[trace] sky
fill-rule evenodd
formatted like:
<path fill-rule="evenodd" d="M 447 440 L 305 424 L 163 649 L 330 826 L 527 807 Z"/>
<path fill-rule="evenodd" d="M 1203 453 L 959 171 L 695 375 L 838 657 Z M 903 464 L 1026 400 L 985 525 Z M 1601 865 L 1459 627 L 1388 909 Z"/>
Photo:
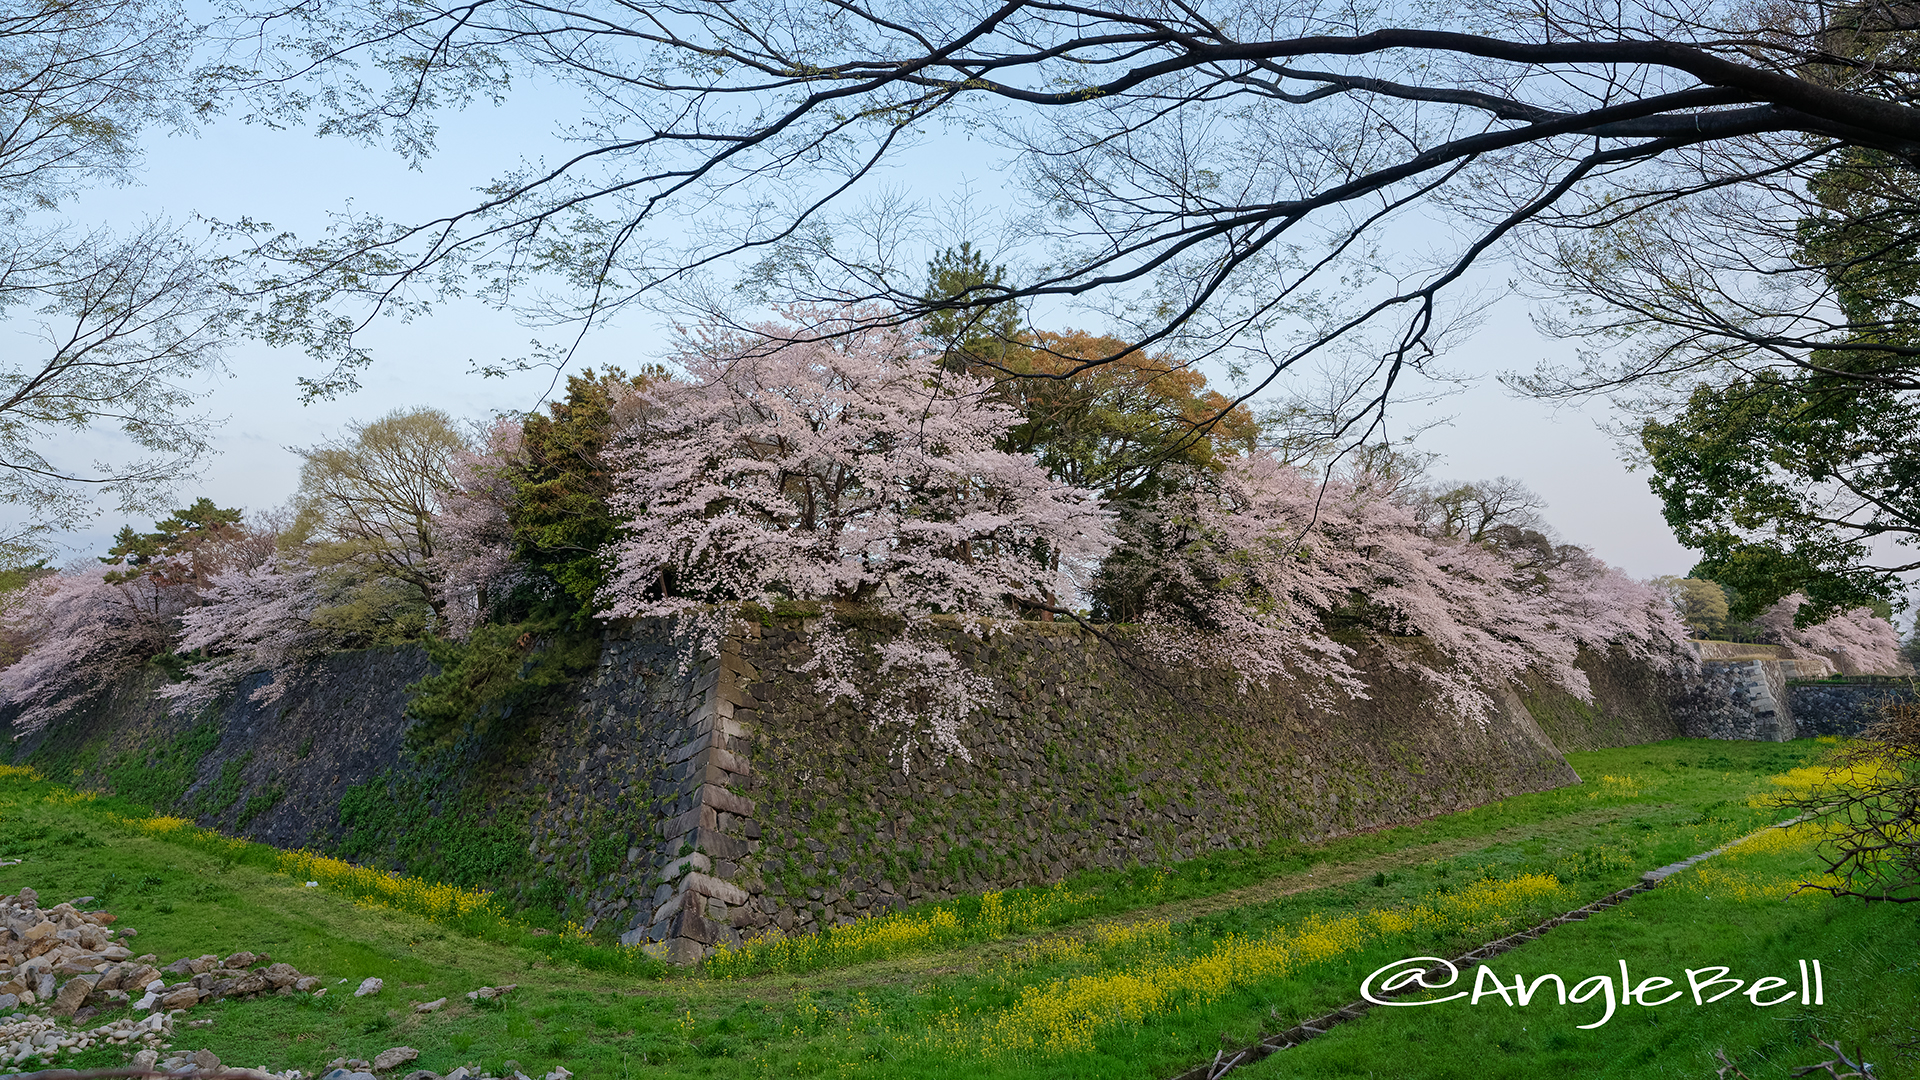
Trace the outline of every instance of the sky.
<path fill-rule="evenodd" d="M 143 218 L 248 217 L 309 233 L 324 225 L 326 213 L 351 206 L 405 218 L 446 210 L 502 168 L 560 150 L 553 132 L 565 105 L 537 91 L 447 118 L 437 155 L 416 171 L 389 153 L 296 130 L 270 130 L 226 120 L 193 134 L 150 137 L 141 184 L 86 192 L 66 207 L 74 220 L 125 226 Z M 409 325 L 382 324 L 369 336 L 377 355 L 358 392 L 333 401 L 301 404 L 295 379 L 317 373 L 299 353 L 242 343 L 231 350 L 225 370 L 196 386 L 206 410 L 224 419 L 214 443 L 218 450 L 198 483 L 177 492 L 182 505 L 203 494 L 221 505 L 263 510 L 286 501 L 297 487 L 300 458 L 290 449 L 337 437 L 353 420 L 372 420 L 392 410 L 430 404 L 462 419 L 536 407 L 552 387 L 551 372 L 487 380 L 470 367 L 520 353 L 532 334 L 506 315 L 464 302 Z M 1557 407 L 1510 395 L 1493 379 L 1500 370 L 1529 370 L 1541 359 L 1569 351 L 1533 330 L 1524 301 L 1515 297 L 1495 307 L 1483 327 L 1447 358 L 1453 371 L 1476 377 L 1470 387 L 1443 400 L 1404 408 L 1394 415 L 1400 431 L 1425 426 L 1416 448 L 1443 455 L 1433 468 L 1435 477 L 1461 481 L 1506 476 L 1520 480 L 1545 499 L 1545 516 L 1565 541 L 1581 544 L 1637 578 L 1686 573 L 1696 558 L 1674 540 L 1642 475 L 1628 473 L 1612 438 L 1600 430 L 1607 406 Z M 888 179 L 914 197 L 936 202 L 963 190 L 990 204 L 1003 196 L 1000 164 L 964 143 L 935 141 Z M 620 363 L 630 368 L 662 358 L 669 330 L 644 318 L 628 318 L 588 340 L 581 363 Z M 99 553 L 124 521 L 108 512 L 90 529 L 65 538 L 75 557 Z M 79 456 L 111 441 L 84 439 L 68 449 Z M 1058 329 L 1043 312 L 1034 322 Z"/>

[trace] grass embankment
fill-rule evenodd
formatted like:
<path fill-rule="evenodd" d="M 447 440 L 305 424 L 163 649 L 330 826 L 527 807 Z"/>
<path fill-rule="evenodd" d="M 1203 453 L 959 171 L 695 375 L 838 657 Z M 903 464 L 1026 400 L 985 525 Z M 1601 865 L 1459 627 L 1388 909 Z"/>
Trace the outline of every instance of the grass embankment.
<path fill-rule="evenodd" d="M 808 941 L 751 945 L 694 974 L 658 971 L 642 958 L 564 935 L 537 937 L 485 903 L 151 821 L 104 800 L 75 799 L 38 780 L 0 779 L 0 855 L 29 861 L 0 871 L 0 893 L 30 883 L 52 900 L 94 894 L 164 960 L 207 951 L 262 950 L 337 984 L 379 974 L 389 986 L 381 998 L 267 999 L 195 1010 L 217 1021 L 191 1037 L 233 1063 L 303 1068 L 404 1043 L 420 1049 L 427 1069 L 518 1060 L 529 1074 L 563 1063 L 587 1080 L 626 1076 L 1165 1077 L 1213 1056 L 1224 1040 L 1243 1042 L 1354 999 L 1367 972 L 1408 955 L 1448 954 L 1629 884 L 1641 871 L 1718 845 L 1779 817 L 1762 797 L 1824 746 L 1676 742 L 1569 756 L 1589 783 L 1327 844 L 1217 855 L 1182 864 L 1078 876 L 1053 889 L 1020 890 L 925 907 Z M 1617 957 L 1658 976 L 1711 964 L 1759 974 L 1790 974 L 1798 957 L 1823 960 L 1827 1006 L 1758 1008 L 1741 999 L 1704 1007 L 1624 1008 L 1604 1027 L 1582 1032 L 1591 1008 L 1542 1004 L 1385 1010 L 1261 1065 L 1266 1075 L 1424 1077 L 1540 1074 L 1711 1076 L 1711 1051 L 1722 1046 L 1757 1078 L 1812 1061 L 1812 1032 L 1867 1042 L 1886 1076 L 1903 1075 L 1895 1044 L 1920 989 L 1912 912 L 1819 898 L 1780 899 L 1784 881 L 1815 869 L 1804 845 L 1725 856 L 1622 908 L 1508 954 L 1496 969 L 1582 976 L 1617 971 Z M 465 991 L 509 981 L 523 988 L 495 1009 L 465 1004 Z M 416 1017 L 407 1002 L 452 997 L 444 1012 Z"/>

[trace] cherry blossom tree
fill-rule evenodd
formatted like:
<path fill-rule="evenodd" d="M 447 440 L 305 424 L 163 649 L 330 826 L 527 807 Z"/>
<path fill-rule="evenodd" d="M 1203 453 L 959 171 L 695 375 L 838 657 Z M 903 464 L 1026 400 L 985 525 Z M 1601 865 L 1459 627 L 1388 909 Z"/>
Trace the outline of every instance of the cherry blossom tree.
<path fill-rule="evenodd" d="M 1027 611 L 1056 609 L 1079 594 L 1085 573 L 1111 543 L 1106 518 L 1091 493 L 1054 481 L 1033 458 L 995 450 L 995 443 L 1020 417 L 988 397 L 988 381 L 942 369 L 938 355 L 912 328 L 879 325 L 885 313 L 860 307 L 803 307 L 782 312 L 787 322 L 761 324 L 747 334 L 712 329 L 688 335 L 676 358 L 686 377 L 642 390 L 644 406 L 614 452 L 620 471 L 612 502 L 628 533 L 614 545 L 615 570 L 604 608 L 612 616 L 675 616 L 709 649 L 743 604 L 822 601 L 828 613 L 815 668 L 832 694 L 865 701 L 840 661 L 850 656 L 832 605 L 853 603 L 904 618 L 905 631 L 880 651 L 881 699 L 871 702 L 877 721 L 916 719 L 931 724 L 937 744 L 957 751 L 957 726 L 982 690 L 929 632 L 933 616 L 953 616 L 962 629 L 978 636 Z"/>
<path fill-rule="evenodd" d="M 442 594 L 443 630 L 447 637 L 464 640 L 487 615 L 494 599 L 520 576 L 515 566 L 510 512 L 515 499 L 514 469 L 521 455 L 521 423 L 502 417 L 487 428 L 481 448 L 457 451 L 450 460 L 451 488 L 440 495 L 438 512 L 433 517 L 433 532 L 438 538 L 436 569 Z"/>
<path fill-rule="evenodd" d="M 77 565 L 27 584 L 22 601 L 8 610 L 4 617 L 7 629 L 30 643 L 23 657 L 0 672 L 0 696 L 16 708 L 12 727 L 16 738 L 37 731 L 62 714 L 98 699 L 116 680 L 170 649 L 175 621 L 195 598 L 191 585 L 145 575 L 115 581 L 107 565 Z"/>
<path fill-rule="evenodd" d="M 313 663 L 340 644 L 337 636 L 313 618 L 325 599 L 321 574 L 296 554 L 278 556 L 259 566 L 239 568 L 214 576 L 199 605 L 181 612 L 177 652 L 206 654 L 208 658 L 190 668 L 184 680 L 161 687 L 158 695 L 194 712 L 221 698 L 245 677 L 269 671 L 274 678 L 249 694 L 250 701 L 268 703 L 280 700 L 296 677 L 310 670 Z"/>
<path fill-rule="evenodd" d="M 1585 701 L 1591 698 L 1586 676 L 1575 664 L 1580 647 L 1616 648 L 1663 665 L 1676 655 L 1685 635 L 1660 593 L 1627 579 L 1576 548 L 1548 568 L 1517 563 L 1495 546 L 1423 533 L 1413 510 L 1370 475 L 1320 480 L 1269 455 L 1257 454 L 1233 461 L 1217 474 L 1200 473 L 1158 503 L 1123 538 L 1132 552 L 1110 563 L 1107 572 L 1135 575 L 1132 587 L 1143 593 L 1143 640 L 1149 650 L 1172 662 L 1205 656 L 1250 683 L 1298 682 L 1315 703 L 1330 704 L 1336 692 L 1365 698 L 1366 686 L 1352 662 L 1357 650 L 1335 635 L 1357 634 L 1391 664 L 1426 681 L 1445 708 L 1464 719 L 1483 720 L 1493 704 L 1488 689 L 1520 682 L 1532 671 Z"/>
<path fill-rule="evenodd" d="M 1756 619 L 1780 644 L 1827 658 L 1844 674 L 1892 674 L 1903 670 L 1898 634 L 1891 623 L 1863 607 L 1850 610 L 1805 627 L 1795 626 L 1795 616 L 1808 597 L 1797 592 L 1780 599 Z"/>
<path fill-rule="evenodd" d="M 30 583 L 22 600 L 0 615 L 8 636 L 26 643 L 25 653 L 0 675 L 0 695 L 19 709 L 14 724 L 16 734 L 37 730 L 66 711 L 95 700 L 121 676 L 172 650 L 181 615 L 199 603 L 202 592 L 216 575 L 259 565 L 272 554 L 275 524 L 264 519 L 243 525 L 241 511 L 220 508 L 204 498 L 156 522 L 154 532 L 142 533 L 123 527 L 106 557 L 94 563 L 79 563 Z"/>

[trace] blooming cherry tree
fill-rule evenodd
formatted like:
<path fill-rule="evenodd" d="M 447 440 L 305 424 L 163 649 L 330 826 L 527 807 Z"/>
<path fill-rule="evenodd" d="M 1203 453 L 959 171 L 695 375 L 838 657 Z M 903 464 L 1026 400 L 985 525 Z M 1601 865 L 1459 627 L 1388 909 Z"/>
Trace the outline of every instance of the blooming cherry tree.
<path fill-rule="evenodd" d="M 876 311 L 848 307 L 792 309 L 786 322 L 760 325 L 747 334 L 712 331 L 689 338 L 676 358 L 686 377 L 643 390 L 644 407 L 614 453 L 620 472 L 613 504 L 626 523 L 605 608 L 617 616 L 674 616 L 699 627 L 709 649 L 740 604 L 800 600 L 859 604 L 905 618 L 907 632 L 884 649 L 879 665 L 895 691 L 875 708 L 879 720 L 917 716 L 931 721 L 938 743 L 957 750 L 957 722 L 977 699 L 978 686 L 954 677 L 959 663 L 927 633 L 931 616 L 953 616 L 968 633 L 989 633 L 998 620 L 1065 605 L 1079 593 L 1081 573 L 1110 545 L 1107 519 L 1088 492 L 1054 481 L 1032 458 L 998 451 L 994 443 L 1019 417 L 987 397 L 987 381 L 945 370 L 913 330 L 875 325 Z M 819 663 L 821 677 L 840 695 L 862 696 L 832 661 L 843 654 L 830 620 Z M 935 705 L 913 690 L 960 688 Z"/>
<path fill-rule="evenodd" d="M 1795 627 L 1795 616 L 1808 597 L 1797 592 L 1780 599 L 1756 619 L 1782 644 L 1827 658 L 1845 674 L 1890 674 L 1902 671 L 1904 666 L 1899 654 L 1900 644 L 1896 628 L 1864 607 L 1837 614 L 1822 622 L 1803 628 Z"/>
<path fill-rule="evenodd" d="M 1233 460 L 1217 475 L 1199 475 L 1154 505 L 1128 540 L 1146 554 L 1145 642 L 1167 660 L 1206 658 L 1251 682 L 1298 681 L 1315 702 L 1330 703 L 1332 690 L 1363 698 L 1366 687 L 1350 662 L 1356 651 L 1333 636 L 1339 626 L 1358 632 L 1393 664 L 1429 683 L 1445 706 L 1464 719 L 1484 719 L 1493 704 L 1487 691 L 1537 673 L 1584 700 L 1591 698 L 1586 676 L 1575 664 L 1580 646 L 1619 648 L 1659 663 L 1676 654 L 1685 634 L 1662 597 L 1576 550 L 1551 568 L 1523 568 L 1491 546 L 1423 533 L 1413 512 L 1369 476 L 1321 480 L 1265 454 Z"/>
<path fill-rule="evenodd" d="M 205 652 L 209 658 L 189 669 L 185 680 L 162 687 L 158 694 L 194 712 L 217 700 L 247 676 L 260 672 L 272 673 L 272 679 L 249 695 L 251 701 L 270 703 L 279 700 L 297 677 L 339 643 L 333 634 L 314 624 L 313 616 L 324 600 L 319 573 L 297 556 L 281 556 L 258 566 L 233 570 L 213 576 L 200 604 L 181 613 L 178 652 Z"/>
<path fill-rule="evenodd" d="M 464 640 L 487 614 L 492 600 L 519 577 L 513 558 L 512 532 L 509 517 L 514 497 L 512 471 L 520 454 L 521 424 L 502 417 L 487 429 L 482 447 L 454 452 L 450 464 L 452 487 L 441 493 L 432 528 L 437 540 L 435 564 L 443 597 L 444 630 L 449 637 Z"/>
<path fill-rule="evenodd" d="M 194 599 L 195 590 L 186 583 L 143 575 L 120 581 L 107 565 L 79 566 L 29 582 L 24 600 L 7 611 L 7 628 L 29 644 L 23 657 L 0 673 L 0 696 L 18 708 L 13 723 L 15 738 L 35 731 L 65 712 L 95 700 L 119 678 L 169 649 L 175 620 Z"/>

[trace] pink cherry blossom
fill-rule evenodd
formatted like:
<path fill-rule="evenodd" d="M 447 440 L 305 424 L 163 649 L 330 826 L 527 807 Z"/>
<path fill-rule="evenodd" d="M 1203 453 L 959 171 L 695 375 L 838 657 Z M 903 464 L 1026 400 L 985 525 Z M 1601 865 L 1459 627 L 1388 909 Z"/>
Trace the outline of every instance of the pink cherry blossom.
<path fill-rule="evenodd" d="M 177 652 L 204 652 L 209 658 L 189 668 L 186 679 L 160 688 L 159 695 L 189 710 L 197 710 L 221 698 L 245 677 L 262 672 L 271 673 L 272 679 L 249 694 L 250 701 L 269 703 L 280 700 L 296 678 L 311 671 L 315 663 L 339 644 L 331 633 L 313 625 L 312 616 L 324 599 L 319 573 L 295 555 L 285 555 L 258 566 L 215 574 L 200 604 L 181 613 Z"/>
<path fill-rule="evenodd" d="M 40 578 L 27 585 L 24 596 L 3 616 L 9 629 L 30 643 L 23 657 L 0 673 L 0 695 L 18 708 L 13 724 L 15 738 L 36 731 L 69 710 L 92 702 L 113 685 L 157 655 L 170 651 L 175 620 L 195 598 L 191 584 L 145 575 L 115 584 L 105 579 L 114 568 L 97 564 L 72 566 L 61 573 Z"/>
<path fill-rule="evenodd" d="M 1897 631 L 1889 622 L 1863 607 L 1840 613 L 1822 622 L 1803 628 L 1794 626 L 1795 615 L 1808 598 L 1796 591 L 1776 602 L 1756 619 L 1777 642 L 1799 651 L 1828 658 L 1842 674 L 1893 674 L 1903 670 Z"/>
<path fill-rule="evenodd" d="M 1575 663 L 1582 646 L 1602 651 L 1617 648 L 1663 666 L 1679 655 L 1685 632 L 1658 593 L 1604 566 L 1579 549 L 1561 549 L 1552 567 L 1520 567 L 1493 547 L 1424 534 L 1413 512 L 1367 476 L 1321 480 L 1266 454 L 1234 460 L 1218 475 L 1198 474 L 1136 522 L 1129 540 L 1159 554 L 1146 608 L 1144 641 L 1149 649 L 1172 662 L 1200 660 L 1234 672 L 1247 683 L 1296 682 L 1316 704 L 1333 704 L 1337 693 L 1366 697 L 1353 646 L 1340 642 L 1331 626 L 1344 626 L 1390 664 L 1427 682 L 1442 708 L 1466 720 L 1484 720 L 1493 705 L 1491 690 L 1522 683 L 1531 671 L 1584 700 L 1591 698 L 1587 678 Z"/>
<path fill-rule="evenodd" d="M 902 637 L 883 648 L 876 719 L 914 715 L 929 721 L 940 745 L 957 749 L 956 720 L 976 699 L 955 658 L 928 633 L 930 618 L 948 615 L 976 636 L 1034 607 L 1061 608 L 1077 597 L 1085 574 L 1111 543 L 1107 517 L 1090 493 L 1053 480 L 1032 458 L 995 450 L 995 442 L 1019 417 L 989 398 L 987 381 L 945 370 L 912 328 L 882 326 L 867 309 L 809 307 L 785 311 L 789 322 L 763 324 L 747 334 L 703 330 L 686 338 L 676 358 L 686 378 L 652 385 L 612 454 L 620 472 L 613 504 L 629 533 L 614 546 L 615 570 L 604 604 L 612 616 L 676 616 L 710 650 L 743 602 L 769 606 L 788 600 L 854 604 L 890 612 L 906 620 Z M 831 670 L 840 643 L 824 641 L 820 676 L 831 691 L 860 701 L 869 691 Z"/>
<path fill-rule="evenodd" d="M 454 453 L 450 466 L 454 486 L 441 494 L 433 525 L 436 542 L 435 568 L 443 592 L 446 636 L 464 640 L 486 615 L 492 600 L 517 580 L 509 518 L 514 496 L 512 472 L 520 456 L 522 426 L 516 419 L 500 418 L 488 427 L 481 448 Z"/>

